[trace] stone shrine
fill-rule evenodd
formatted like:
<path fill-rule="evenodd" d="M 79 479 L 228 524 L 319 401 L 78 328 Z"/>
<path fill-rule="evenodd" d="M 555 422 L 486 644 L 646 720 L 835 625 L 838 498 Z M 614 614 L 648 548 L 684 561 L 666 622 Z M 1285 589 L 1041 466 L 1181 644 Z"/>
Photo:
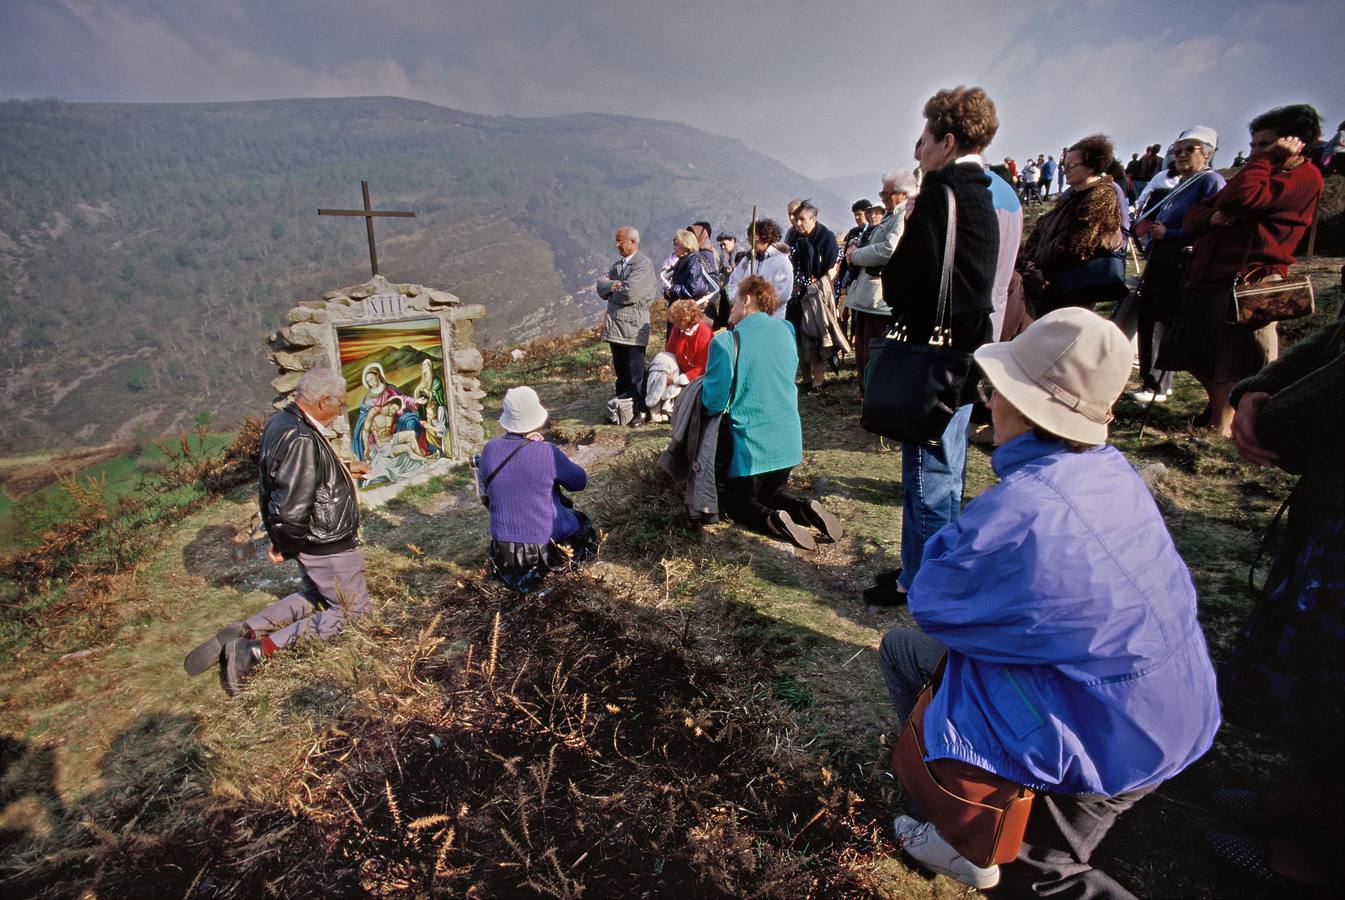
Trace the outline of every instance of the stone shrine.
<path fill-rule="evenodd" d="M 302 301 L 288 312 L 288 326 L 267 336 L 270 360 L 282 373 L 271 382 L 278 394 L 274 404 L 278 409 L 292 401 L 301 375 L 310 368 L 328 367 L 342 373 L 347 383 L 347 415 L 336 418 L 328 435 L 343 458 L 368 462 L 372 472 L 359 484 L 362 504 L 378 505 L 407 486 L 443 473 L 480 450 L 485 438 L 479 376 L 484 359 L 473 343 L 473 321 L 486 313 L 482 304 L 463 305 L 456 295 L 414 284 L 394 283 L 377 274 L 368 282 L 324 293 L 320 299 Z"/>

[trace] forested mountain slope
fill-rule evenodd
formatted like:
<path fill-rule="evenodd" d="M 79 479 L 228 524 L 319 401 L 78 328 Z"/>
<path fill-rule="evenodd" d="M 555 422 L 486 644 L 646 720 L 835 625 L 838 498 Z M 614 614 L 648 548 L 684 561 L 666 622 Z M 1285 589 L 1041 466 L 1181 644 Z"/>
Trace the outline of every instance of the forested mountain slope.
<path fill-rule="evenodd" d="M 361 220 L 316 216 L 317 207 L 359 207 L 359 180 L 370 180 L 375 208 L 416 210 L 418 218 L 377 220 L 380 268 L 390 279 L 439 286 L 489 310 L 479 328 L 483 343 L 517 342 L 590 324 L 600 308 L 591 284 L 610 256 L 613 226 L 629 222 L 641 228 L 650 254 L 661 257 L 673 230 L 701 217 L 741 231 L 753 204 L 778 217 L 789 196 L 812 195 L 832 224 L 845 223 L 849 202 L 740 143 L 668 122 L 596 114 L 533 119 L 480 116 L 395 97 L 208 104 L 136 105 L 16 101 L 0 104 L 0 327 L 6 349 L 0 371 L 0 451 L 155 434 L 207 411 L 225 422 L 264 405 L 271 394 L 261 338 L 298 298 L 368 278 L 367 244 Z"/>

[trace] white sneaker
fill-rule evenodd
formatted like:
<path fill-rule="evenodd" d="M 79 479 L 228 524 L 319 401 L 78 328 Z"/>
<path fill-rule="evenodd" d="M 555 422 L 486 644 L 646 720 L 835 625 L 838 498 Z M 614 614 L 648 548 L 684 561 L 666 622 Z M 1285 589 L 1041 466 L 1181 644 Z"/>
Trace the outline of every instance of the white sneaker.
<path fill-rule="evenodd" d="M 998 864 L 987 867 L 978 867 L 961 855 L 942 837 L 931 823 L 922 823 L 904 814 L 895 818 L 893 825 L 898 845 L 904 852 L 930 870 L 951 877 L 964 884 L 982 890 L 995 887 L 998 883 L 1000 875 Z"/>
<path fill-rule="evenodd" d="M 1129 396 L 1140 404 L 1159 403 L 1165 403 L 1169 396 L 1165 393 L 1156 393 L 1152 391 L 1140 389 L 1127 392 Z"/>

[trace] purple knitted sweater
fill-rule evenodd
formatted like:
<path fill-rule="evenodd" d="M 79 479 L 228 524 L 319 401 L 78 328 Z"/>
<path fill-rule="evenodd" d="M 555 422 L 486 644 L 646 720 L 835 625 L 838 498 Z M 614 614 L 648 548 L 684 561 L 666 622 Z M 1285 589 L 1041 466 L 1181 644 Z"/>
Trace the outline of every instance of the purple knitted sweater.
<path fill-rule="evenodd" d="M 535 544 L 544 544 L 553 539 L 560 540 L 574 535 L 580 527 L 574 512 L 559 501 L 556 485 L 572 491 L 584 490 L 587 482 L 586 472 L 554 445 L 541 441 L 530 441 L 519 435 L 510 434 L 488 441 L 481 454 L 480 476 L 483 481 L 499 468 L 485 492 L 489 499 L 491 537 L 496 540 Z M 520 442 L 532 445 L 523 447 L 505 464 L 505 459 L 519 447 Z"/>

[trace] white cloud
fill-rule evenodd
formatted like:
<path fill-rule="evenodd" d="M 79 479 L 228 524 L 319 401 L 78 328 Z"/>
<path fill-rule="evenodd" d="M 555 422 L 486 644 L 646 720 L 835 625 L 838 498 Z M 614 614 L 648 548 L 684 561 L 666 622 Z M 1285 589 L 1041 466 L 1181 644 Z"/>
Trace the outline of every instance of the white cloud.
<path fill-rule="evenodd" d="M 959 83 L 982 83 L 998 103 L 1002 127 L 992 151 L 995 156 L 1050 152 L 1092 130 L 1106 131 L 1123 151 L 1170 138 L 1195 121 L 1217 127 L 1231 148 L 1252 115 L 1280 102 L 1315 102 L 1335 124 L 1345 68 L 1334 45 L 1343 23 L 1339 5 L 1323 0 L 1172 4 L 1150 0 L 1033 3 L 1027 8 L 960 2 L 760 0 L 738 3 L 597 0 L 582 4 L 524 0 L 433 2 L 206 0 L 165 4 L 144 0 L 5 0 L 0 31 L 0 96 L 58 95 L 73 100 L 191 101 L 373 94 L 401 95 L 477 112 L 530 115 L 597 110 L 672 119 L 733 137 L 815 176 L 879 170 L 908 162 L 924 99 L 935 89 Z"/>

